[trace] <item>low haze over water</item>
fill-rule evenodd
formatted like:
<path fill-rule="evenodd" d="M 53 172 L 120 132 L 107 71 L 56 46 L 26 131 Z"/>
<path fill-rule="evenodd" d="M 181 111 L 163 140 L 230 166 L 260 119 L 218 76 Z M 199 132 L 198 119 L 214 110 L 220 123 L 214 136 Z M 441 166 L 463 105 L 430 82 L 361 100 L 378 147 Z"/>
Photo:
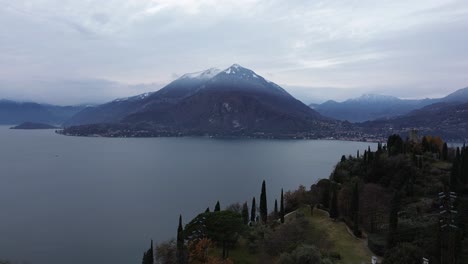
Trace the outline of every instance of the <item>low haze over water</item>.
<path fill-rule="evenodd" d="M 368 146 L 375 147 L 374 143 L 315 140 L 227 140 L 200 138 L 100 138 L 68 137 L 55 134 L 53 130 L 10 130 L 6 127 L 0 127 L 0 257 L 15 261 L 23 261 L 34 264 L 80 264 L 109 263 L 118 264 L 139 263 L 144 250 L 149 246 L 149 240 L 161 241 L 176 236 L 179 213 L 183 215 L 184 224 L 207 207 L 213 208 L 218 199 L 223 207 L 235 202 L 250 202 L 253 196 L 259 197 L 262 179 L 266 179 L 269 210 L 273 209 L 273 200 L 279 197 L 281 188 L 288 190 L 297 188 L 301 184 L 309 187 L 319 179 L 328 177 L 333 167 L 343 154 L 355 156 L 358 148 L 362 154 Z"/>

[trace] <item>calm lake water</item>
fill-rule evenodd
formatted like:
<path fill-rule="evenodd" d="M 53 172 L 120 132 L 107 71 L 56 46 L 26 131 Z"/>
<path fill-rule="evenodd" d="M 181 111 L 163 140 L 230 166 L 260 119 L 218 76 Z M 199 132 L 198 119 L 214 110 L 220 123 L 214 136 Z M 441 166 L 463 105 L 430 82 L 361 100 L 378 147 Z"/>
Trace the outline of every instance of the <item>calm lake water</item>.
<path fill-rule="evenodd" d="M 8 259 L 20 263 L 45 264 L 97 264 L 107 263 L 118 264 L 141 263 L 142 252 L 149 246 L 149 239 L 160 241 L 175 237 L 179 214 L 183 214 L 184 224 L 207 207 L 213 208 L 218 199 L 223 207 L 235 202 L 250 201 L 253 196 L 259 197 L 262 179 L 266 180 L 269 209 L 272 209 L 274 199 L 279 197 L 281 188 L 286 190 L 295 189 L 301 184 L 308 187 L 319 179 L 328 177 L 334 166 L 344 153 L 355 155 L 358 148 L 361 153 L 370 145 L 374 150 L 375 144 L 370 143 L 312 140 L 224 140 L 201 138 L 143 138 L 123 139 L 68 137 L 55 134 L 53 130 L 12 130 L 0 126 L 0 259 Z"/>

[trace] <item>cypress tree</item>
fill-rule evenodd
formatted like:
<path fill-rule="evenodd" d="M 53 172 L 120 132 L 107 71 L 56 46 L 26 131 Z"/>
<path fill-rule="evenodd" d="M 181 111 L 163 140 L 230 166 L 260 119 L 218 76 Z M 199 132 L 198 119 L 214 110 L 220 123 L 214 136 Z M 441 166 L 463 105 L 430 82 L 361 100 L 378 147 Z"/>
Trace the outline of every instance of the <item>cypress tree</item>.
<path fill-rule="evenodd" d="M 265 181 L 263 181 L 262 184 L 260 200 L 260 214 L 262 222 L 265 224 L 267 223 L 267 216 L 268 212 L 267 207 L 266 186 Z"/>
<path fill-rule="evenodd" d="M 252 223 L 256 221 L 256 204 L 255 197 L 253 197 L 252 202 L 251 211 L 250 220 Z"/>
<path fill-rule="evenodd" d="M 464 173 L 465 175 L 466 165 L 466 152 L 465 143 L 462 148 L 461 147 L 459 162 L 458 169 L 458 174 L 457 178 L 461 183 L 462 181 Z"/>
<path fill-rule="evenodd" d="M 334 188 L 332 194 L 331 207 L 329 215 L 330 215 L 330 218 L 335 219 L 339 218 L 338 217 L 338 213 L 337 198 L 337 192 L 336 188 Z"/>
<path fill-rule="evenodd" d="M 153 248 L 153 240 L 151 240 L 151 244 L 150 249 L 148 249 L 145 253 L 144 251 L 143 257 L 142 264 L 152 264 L 154 263 Z"/>
<path fill-rule="evenodd" d="M 354 235 L 358 237 L 360 236 L 359 225 L 359 194 L 358 183 L 356 182 L 354 187 L 353 194 L 352 204 L 353 224 L 353 231 Z"/>
<path fill-rule="evenodd" d="M 279 211 L 278 213 L 278 208 L 277 199 L 275 199 L 274 211 L 273 213 L 276 220 L 278 217 Z"/>
<path fill-rule="evenodd" d="M 464 184 L 467 182 L 468 178 L 468 152 L 467 154 L 468 149 L 465 146 L 465 142 L 461 151 L 460 164 L 459 178 L 458 176 L 458 178 L 460 183 Z"/>
<path fill-rule="evenodd" d="M 153 264 L 154 262 L 154 253 L 153 244 L 153 240 L 151 240 L 150 252 L 149 256 L 150 254 L 149 260 L 150 258 L 150 263 Z"/>
<path fill-rule="evenodd" d="M 445 162 L 448 158 L 448 149 L 447 144 L 445 141 L 442 149 L 442 158 Z"/>
<path fill-rule="evenodd" d="M 372 159 L 372 153 L 369 145 L 368 148 L 367 155 L 368 161 L 369 163 Z"/>
<path fill-rule="evenodd" d="M 177 233 L 177 242 L 176 240 L 177 246 L 177 250 L 176 254 L 177 258 L 177 263 L 181 264 L 184 263 L 184 239 L 182 221 L 182 216 L 180 215 L 179 219 L 179 223 Z"/>
<path fill-rule="evenodd" d="M 285 214 L 284 205 L 283 190 L 282 188 L 281 190 L 280 211 L 280 215 L 281 223 L 284 223 L 284 218 Z"/>
<path fill-rule="evenodd" d="M 454 159 L 452 166 L 450 178 L 450 187 L 451 191 L 456 191 L 458 187 L 458 179 L 460 172 L 460 164 L 459 155 L 457 155 Z"/>
<path fill-rule="evenodd" d="M 397 237 L 398 219 L 398 213 L 400 209 L 400 196 L 398 192 L 395 192 L 395 193 L 392 199 L 391 204 L 389 219 L 389 231 L 387 241 L 387 248 L 390 248 L 396 245 L 397 241 Z"/>
<path fill-rule="evenodd" d="M 221 210 L 219 201 L 218 200 L 215 206 L 214 211 L 215 212 L 219 212 Z"/>
<path fill-rule="evenodd" d="M 246 201 L 243 205 L 242 212 L 242 216 L 243 222 L 246 226 L 248 224 L 249 220 L 249 214 L 247 202 Z"/>

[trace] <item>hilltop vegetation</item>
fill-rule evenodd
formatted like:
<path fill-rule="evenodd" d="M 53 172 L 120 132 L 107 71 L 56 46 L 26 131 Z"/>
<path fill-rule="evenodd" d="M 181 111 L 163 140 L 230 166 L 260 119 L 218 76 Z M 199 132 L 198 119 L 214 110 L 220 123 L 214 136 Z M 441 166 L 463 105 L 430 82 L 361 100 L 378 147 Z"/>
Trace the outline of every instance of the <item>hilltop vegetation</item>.
<path fill-rule="evenodd" d="M 385 145 L 379 144 L 376 151 L 367 150 L 361 155 L 342 157 L 328 179 L 322 179 L 308 189 L 303 185 L 294 191 L 282 192 L 279 201 L 275 201 L 273 210 L 267 211 L 265 181 L 262 185 L 258 209 L 255 196 L 249 209 L 248 203 L 230 205 L 223 211 L 218 200 L 213 212 L 208 208 L 184 226 L 180 217 L 177 240 L 159 244 L 155 250 L 155 260 L 159 263 L 352 263 L 369 262 L 372 255 L 381 256 L 383 264 L 404 263 L 421 263 L 423 256 L 433 263 L 465 263 L 467 246 L 466 231 L 467 210 L 468 148 L 451 149 L 438 137 L 424 137 L 420 140 L 404 141 L 397 135 L 391 135 Z"/>
<path fill-rule="evenodd" d="M 312 186 L 310 202 L 319 204 L 330 212 L 331 217 L 344 221 L 356 236 L 367 238 L 369 247 L 377 255 L 384 256 L 384 263 L 420 263 L 423 257 L 429 259 L 431 263 L 465 263 L 467 246 L 465 225 L 467 213 L 468 148 L 448 149 L 447 144 L 437 137 L 424 137 L 419 141 L 404 141 L 397 135 L 391 135 L 386 146 L 379 145 L 377 151 L 367 150 L 362 156 L 358 154 L 354 157 L 342 157 L 329 179 L 322 180 Z M 404 256 L 414 256 L 411 260 Z"/>

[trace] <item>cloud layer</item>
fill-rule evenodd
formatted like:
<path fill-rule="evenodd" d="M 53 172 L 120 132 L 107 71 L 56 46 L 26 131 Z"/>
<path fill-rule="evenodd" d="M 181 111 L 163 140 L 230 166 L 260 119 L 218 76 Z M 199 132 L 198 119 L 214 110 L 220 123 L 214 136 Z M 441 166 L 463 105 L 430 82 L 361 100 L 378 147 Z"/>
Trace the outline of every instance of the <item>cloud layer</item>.
<path fill-rule="evenodd" d="M 254 70 L 269 79 L 283 85 L 306 102 L 328 99 L 341 100 L 367 91 L 406 97 L 428 97 L 442 95 L 468 85 L 468 50 L 466 46 L 468 39 L 468 2 L 461 0 L 374 1 L 370 0 L 303 1 L 257 0 L 216 1 L 210 0 L 108 0 L 104 1 L 48 0 L 0 0 L 0 97 L 18 98 L 32 100 L 40 94 L 46 94 L 43 100 L 55 103 L 80 103 L 84 100 L 101 101 L 142 92 L 131 85 L 103 85 L 116 82 L 126 84 L 149 83 L 165 84 L 183 73 L 215 67 L 226 67 L 235 62 Z"/>

